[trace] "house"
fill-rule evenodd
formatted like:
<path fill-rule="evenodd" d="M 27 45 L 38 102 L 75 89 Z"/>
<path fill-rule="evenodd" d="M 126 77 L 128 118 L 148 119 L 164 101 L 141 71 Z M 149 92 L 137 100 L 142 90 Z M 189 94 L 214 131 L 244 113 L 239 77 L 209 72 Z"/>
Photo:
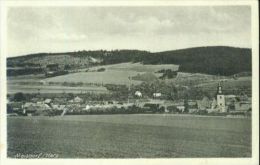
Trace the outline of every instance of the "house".
<path fill-rule="evenodd" d="M 236 102 L 235 105 L 235 111 L 247 111 L 251 110 L 252 106 L 251 108 L 251 102 L 247 101 L 242 101 L 240 102 Z"/>
<path fill-rule="evenodd" d="M 67 102 L 66 98 L 59 98 L 55 97 L 52 101 L 52 103 L 57 104 L 66 104 Z"/>
<path fill-rule="evenodd" d="M 162 94 L 160 93 L 153 93 L 153 97 L 156 98 L 158 98 L 162 96 Z"/>
<path fill-rule="evenodd" d="M 243 94 L 239 96 L 239 99 L 242 101 L 249 101 L 249 97 L 245 94 Z"/>
<path fill-rule="evenodd" d="M 185 110 L 185 106 L 181 105 L 177 105 L 176 107 L 180 112 L 184 112 Z"/>
<path fill-rule="evenodd" d="M 36 103 L 42 100 L 42 99 L 35 97 L 30 100 L 30 101 L 34 103 Z"/>
<path fill-rule="evenodd" d="M 36 103 L 32 103 L 28 102 L 26 103 L 22 106 L 23 110 L 27 111 L 25 112 L 32 111 L 38 111 L 51 110 L 52 108 L 48 105 L 44 103 L 40 102 Z"/>
<path fill-rule="evenodd" d="M 198 111 L 198 106 L 196 101 L 190 100 L 188 102 L 188 107 L 189 113 L 192 113 Z"/>
<path fill-rule="evenodd" d="M 147 111 L 154 112 L 159 111 L 159 110 L 161 106 L 160 104 L 156 103 L 145 103 L 143 106 L 143 108 L 147 110 Z"/>
<path fill-rule="evenodd" d="M 225 95 L 225 101 L 227 106 L 234 103 L 235 102 L 237 102 L 237 97 L 234 95 Z"/>
<path fill-rule="evenodd" d="M 211 108 L 211 103 L 208 97 L 204 96 L 202 100 L 197 100 L 197 105 L 199 110 L 205 110 Z"/>
<path fill-rule="evenodd" d="M 211 103 L 211 109 L 216 109 L 217 107 L 217 102 L 215 98 L 213 98 L 213 101 Z"/>
<path fill-rule="evenodd" d="M 31 102 L 27 102 L 23 105 L 22 106 L 23 110 L 24 109 L 34 105 L 36 104 Z"/>
<path fill-rule="evenodd" d="M 86 109 L 87 111 L 90 110 L 91 106 L 90 105 L 86 105 L 85 111 Z"/>
<path fill-rule="evenodd" d="M 65 105 L 55 104 L 51 104 L 52 109 L 55 110 L 64 110 L 66 106 Z"/>
<path fill-rule="evenodd" d="M 192 100 L 189 100 L 188 103 L 188 107 L 193 109 L 197 109 L 198 107 L 197 106 L 197 102 Z"/>
<path fill-rule="evenodd" d="M 50 99 L 45 99 L 44 102 L 45 104 L 49 104 L 53 101 Z"/>
<path fill-rule="evenodd" d="M 76 97 L 68 102 L 73 103 L 82 103 L 83 101 L 83 99 L 78 96 L 76 96 Z"/>
<path fill-rule="evenodd" d="M 11 105 L 9 106 L 13 109 L 12 110 L 17 112 L 21 110 L 23 106 L 23 103 L 21 102 L 10 102 L 6 105 Z"/>
<path fill-rule="evenodd" d="M 142 93 L 140 91 L 136 91 L 134 95 L 140 98 L 141 96 L 142 98 Z"/>
<path fill-rule="evenodd" d="M 74 98 L 74 102 L 79 103 L 83 102 L 83 99 L 77 96 L 77 97 Z"/>

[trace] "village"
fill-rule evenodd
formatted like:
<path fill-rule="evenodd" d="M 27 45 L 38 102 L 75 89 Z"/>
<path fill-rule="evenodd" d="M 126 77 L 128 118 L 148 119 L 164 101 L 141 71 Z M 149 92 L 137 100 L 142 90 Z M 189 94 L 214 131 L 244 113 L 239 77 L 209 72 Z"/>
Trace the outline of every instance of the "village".
<path fill-rule="evenodd" d="M 49 98 L 45 98 L 40 95 L 30 100 L 32 101 L 7 101 L 7 110 L 9 116 L 15 116 L 19 115 L 28 116 L 39 116 L 72 115 L 95 114 L 122 114 L 145 113 L 186 114 L 209 115 L 225 116 L 229 115 L 242 116 L 246 116 L 251 115 L 251 98 L 245 95 L 226 95 L 223 93 L 221 84 L 219 83 L 216 94 L 217 93 L 215 98 L 211 99 L 205 96 L 200 100 L 189 100 L 185 99 L 173 100 L 168 100 L 162 99 L 162 93 L 153 93 L 152 98 L 143 98 L 141 91 L 135 91 L 134 97 L 125 101 L 97 100 L 89 100 L 83 96 L 73 95 L 71 100 L 63 96 Z"/>

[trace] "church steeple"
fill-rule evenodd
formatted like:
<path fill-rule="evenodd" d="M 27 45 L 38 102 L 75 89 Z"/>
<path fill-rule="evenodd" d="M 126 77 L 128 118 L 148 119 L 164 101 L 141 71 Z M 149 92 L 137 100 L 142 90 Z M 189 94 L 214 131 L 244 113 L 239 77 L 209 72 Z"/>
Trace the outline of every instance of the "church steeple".
<path fill-rule="evenodd" d="M 223 94 L 222 87 L 221 83 L 218 84 L 217 95 L 217 105 L 221 113 L 222 112 L 226 112 L 225 99 L 225 95 Z"/>
<path fill-rule="evenodd" d="M 218 85 L 217 94 L 222 94 L 222 87 L 219 81 Z"/>

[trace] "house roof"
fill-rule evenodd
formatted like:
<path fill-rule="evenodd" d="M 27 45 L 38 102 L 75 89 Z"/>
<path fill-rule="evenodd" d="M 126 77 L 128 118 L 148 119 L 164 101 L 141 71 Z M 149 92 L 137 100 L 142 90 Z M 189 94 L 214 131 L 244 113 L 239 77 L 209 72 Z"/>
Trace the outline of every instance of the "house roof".
<path fill-rule="evenodd" d="M 76 102 L 80 102 L 84 100 L 83 99 L 77 96 L 74 98 L 75 103 Z"/>
<path fill-rule="evenodd" d="M 49 103 L 53 100 L 49 99 L 46 99 L 45 98 L 44 103 Z"/>
<path fill-rule="evenodd" d="M 31 106 L 35 104 L 34 103 L 28 102 L 26 102 L 23 107 L 26 108 Z"/>

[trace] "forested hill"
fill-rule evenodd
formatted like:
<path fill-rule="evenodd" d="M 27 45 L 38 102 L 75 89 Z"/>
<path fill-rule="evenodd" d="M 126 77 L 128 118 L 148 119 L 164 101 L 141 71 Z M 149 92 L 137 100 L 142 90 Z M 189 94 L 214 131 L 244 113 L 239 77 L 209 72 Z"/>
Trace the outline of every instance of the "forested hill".
<path fill-rule="evenodd" d="M 251 49 L 240 48 L 226 47 L 222 47 L 202 47 L 186 49 L 179 50 L 154 53 L 148 58 L 146 58 L 145 63 L 154 64 L 158 64 L 160 63 L 167 64 L 171 63 L 180 65 L 179 71 L 188 72 L 194 72 L 211 74 L 216 75 L 218 74 L 223 75 L 230 75 L 241 72 L 246 71 L 251 71 Z"/>
<path fill-rule="evenodd" d="M 20 67 L 24 65 L 43 66 L 48 62 L 57 63 L 64 65 L 71 65 L 74 67 L 85 67 L 91 65 L 105 65 L 126 62 L 140 62 L 146 64 L 176 64 L 180 65 L 179 71 L 187 72 L 191 72 L 204 73 L 216 75 L 231 75 L 242 72 L 251 72 L 251 49 L 217 46 L 213 47 L 200 47 L 169 51 L 159 52 L 152 53 L 147 51 L 131 50 L 122 50 L 104 51 L 106 50 L 90 51 L 67 52 L 63 53 L 47 53 L 33 54 L 24 56 L 9 58 L 7 60 L 7 65 L 10 67 L 14 67 L 18 66 Z"/>

